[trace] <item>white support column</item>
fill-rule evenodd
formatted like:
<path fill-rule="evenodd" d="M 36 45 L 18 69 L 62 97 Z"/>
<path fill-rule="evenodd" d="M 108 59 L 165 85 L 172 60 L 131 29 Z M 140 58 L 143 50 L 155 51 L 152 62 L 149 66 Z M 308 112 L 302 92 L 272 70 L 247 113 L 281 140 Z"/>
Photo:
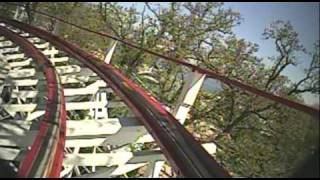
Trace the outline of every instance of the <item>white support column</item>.
<path fill-rule="evenodd" d="M 178 99 L 178 101 L 176 107 L 172 110 L 172 114 L 174 115 L 176 119 L 178 119 L 181 124 L 184 124 L 185 121 L 188 116 L 189 111 L 191 107 L 194 103 L 196 99 L 197 95 L 200 90 L 206 76 L 197 72 L 192 72 L 187 75 L 187 78 L 181 93 Z M 154 140 L 150 134 L 147 134 L 139 138 L 137 142 L 150 142 L 154 141 Z"/>
<path fill-rule="evenodd" d="M 188 74 L 187 79 L 182 90 L 182 92 L 179 97 L 178 100 L 177 104 L 173 110 L 172 113 L 179 121 L 183 125 L 188 116 L 190 109 L 193 105 L 200 90 L 203 84 L 206 75 L 198 73 L 197 71 Z"/>
<path fill-rule="evenodd" d="M 111 48 L 109 48 L 109 50 L 106 55 L 104 61 L 105 63 L 110 64 L 111 63 L 111 59 L 114 52 L 115 48 L 117 44 L 117 42 L 116 40 Z"/>
<path fill-rule="evenodd" d="M 107 106 L 109 102 L 108 103 L 107 93 L 109 92 L 99 90 L 98 91 L 95 95 L 95 97 L 94 97 L 96 102 L 101 102 L 105 103 L 105 107 L 104 108 L 100 108 L 92 109 L 90 111 L 90 115 L 94 117 L 94 119 L 107 118 L 108 118 L 108 108 Z M 111 59 L 114 52 L 115 48 L 117 44 L 117 42 L 115 42 L 112 46 L 107 53 L 105 57 L 104 62 L 108 64 L 111 63 Z"/>
<path fill-rule="evenodd" d="M 206 75 L 202 74 L 199 73 L 195 71 L 188 74 L 187 77 L 186 81 L 183 88 L 178 100 L 176 107 L 172 110 L 172 114 L 174 115 L 176 119 L 178 119 L 181 124 L 185 124 L 184 123 L 188 116 L 190 109 L 194 103 L 199 92 L 203 84 Z M 164 161 L 159 161 L 156 163 L 150 165 L 154 167 L 152 167 L 154 171 L 153 172 L 151 176 L 154 177 L 159 177 L 159 174 L 163 164 L 164 164 Z M 146 134 L 137 140 L 137 142 L 150 142 L 154 141 L 154 140 L 150 134 Z M 213 150 L 211 146 L 215 147 L 214 143 L 210 143 L 206 149 L 210 154 L 215 153 L 215 149 Z"/>

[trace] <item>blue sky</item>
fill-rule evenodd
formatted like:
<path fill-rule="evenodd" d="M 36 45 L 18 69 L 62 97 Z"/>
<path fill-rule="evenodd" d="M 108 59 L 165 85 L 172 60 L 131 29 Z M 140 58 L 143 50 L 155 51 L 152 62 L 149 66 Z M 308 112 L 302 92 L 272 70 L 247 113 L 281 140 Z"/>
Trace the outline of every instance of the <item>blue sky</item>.
<path fill-rule="evenodd" d="M 246 2 L 226 2 L 224 5 L 225 8 L 231 8 L 235 11 L 239 11 L 243 19 L 240 25 L 233 29 L 235 34 L 239 37 L 258 44 L 259 46 L 259 51 L 255 54 L 260 57 L 267 58 L 268 56 L 277 55 L 275 51 L 275 47 L 271 40 L 262 40 L 262 34 L 265 28 L 271 23 L 276 20 L 290 21 L 296 31 L 298 32 L 301 42 L 307 50 L 311 50 L 315 41 L 319 39 L 319 2 Z M 303 69 L 308 67 L 311 60 L 310 58 L 304 55 L 300 55 L 299 58 L 297 67 L 292 66 L 287 68 L 284 72 L 292 81 L 297 81 L 303 78 Z M 305 101 L 309 104 L 317 103 L 319 98 L 309 94 L 304 95 Z M 141 11 L 144 4 L 140 2 L 136 3 L 126 2 L 119 3 L 127 7 L 133 4 Z M 156 3 L 165 6 L 169 3 Z M 267 61 L 263 61 L 268 65 L 271 63 Z"/>
<path fill-rule="evenodd" d="M 225 3 L 225 7 L 229 7 L 238 12 L 242 15 L 243 20 L 240 26 L 235 27 L 234 31 L 237 36 L 258 44 L 260 48 L 256 55 L 262 57 L 267 57 L 275 54 L 275 47 L 271 40 L 262 40 L 262 33 L 265 27 L 273 21 L 278 20 L 290 21 L 294 28 L 299 33 L 299 39 L 306 49 L 311 50 L 315 41 L 319 39 L 319 2 L 269 2 L 261 2 L 257 3 L 251 2 L 239 3 L 233 2 Z M 311 60 L 308 56 L 300 55 L 298 61 L 298 67 L 290 66 L 284 72 L 292 81 L 297 81 L 303 78 L 303 69 L 308 67 Z M 316 97 L 310 94 L 305 94 L 304 96 L 306 103 L 311 104 L 319 102 L 319 97 Z M 263 61 L 268 65 L 269 61 Z"/>

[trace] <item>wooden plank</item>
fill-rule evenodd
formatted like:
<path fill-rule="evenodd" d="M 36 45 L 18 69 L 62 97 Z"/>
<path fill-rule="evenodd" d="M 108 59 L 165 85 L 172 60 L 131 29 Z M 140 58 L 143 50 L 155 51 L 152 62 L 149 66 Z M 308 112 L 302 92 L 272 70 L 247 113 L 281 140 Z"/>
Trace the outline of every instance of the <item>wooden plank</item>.
<path fill-rule="evenodd" d="M 58 62 L 65 62 L 69 61 L 69 57 L 55 57 L 53 58 L 49 58 L 50 61 L 54 64 Z"/>
<path fill-rule="evenodd" d="M 22 135 L 14 135 L 16 134 L 10 135 L 0 135 L 0 144 L 3 146 L 20 147 L 27 147 L 31 146 L 35 139 L 38 132 L 36 131 L 29 131 Z"/>
<path fill-rule="evenodd" d="M 12 41 L 8 40 L 0 42 L 0 47 L 11 46 L 15 45 L 14 44 Z"/>
<path fill-rule="evenodd" d="M 65 144 L 66 147 L 90 147 L 103 145 L 101 144 L 104 142 L 105 138 L 98 138 L 82 139 L 68 139 L 67 137 Z"/>
<path fill-rule="evenodd" d="M 5 160 L 7 160 L 11 161 L 15 159 L 18 155 L 20 151 L 19 149 L 8 148 L 0 147 L 0 159 Z"/>
<path fill-rule="evenodd" d="M 28 123 L 17 123 L 17 122 L 12 120 L 8 121 L 6 120 L 2 120 L 0 124 L 0 135 L 25 135 L 25 133 L 29 130 L 31 123 L 27 124 Z"/>
<path fill-rule="evenodd" d="M 9 46 L 10 47 L 0 48 L 0 53 L 2 53 L 15 52 L 19 51 L 19 47 Z"/>
<path fill-rule="evenodd" d="M 19 59 L 22 59 L 26 57 L 24 53 L 21 53 L 17 54 L 12 54 L 3 56 L 6 58 L 4 59 L 8 61 L 9 60 Z"/>
<path fill-rule="evenodd" d="M 77 83 L 92 81 L 93 81 L 97 79 L 97 77 L 90 77 L 83 75 L 63 75 L 59 77 L 61 78 L 60 79 L 62 84 Z M 38 83 L 38 79 L 15 79 L 11 81 L 17 85 L 15 86 L 33 86 L 37 84 Z"/>
<path fill-rule="evenodd" d="M 175 117 L 183 125 L 188 116 L 190 109 L 194 103 L 199 92 L 203 84 L 206 75 L 198 73 L 197 71 L 188 74 L 187 78 L 182 90 L 181 94 L 180 94 L 176 105 L 172 112 L 172 113 Z"/>
<path fill-rule="evenodd" d="M 48 43 L 50 42 L 46 42 L 46 43 L 39 44 L 35 44 L 36 48 L 40 49 L 41 50 L 48 48 L 50 44 Z"/>
<path fill-rule="evenodd" d="M 66 103 L 66 108 L 68 111 L 71 110 L 81 110 L 97 108 L 103 108 L 107 106 L 107 107 L 112 108 L 122 107 L 126 107 L 126 105 L 122 102 L 108 102 L 106 105 L 106 102 L 95 102 L 90 101 L 86 102 L 70 102 Z"/>
<path fill-rule="evenodd" d="M 64 91 L 64 95 L 67 97 L 71 96 L 84 95 L 92 95 L 96 93 L 98 91 L 99 87 L 100 86 L 93 86 L 89 85 L 89 86 L 82 88 L 65 88 Z M 22 90 L 20 91 L 13 91 L 12 94 L 11 98 L 18 98 L 16 97 L 23 98 L 34 98 L 38 95 L 38 91 L 36 89 L 35 91 L 29 90 L 31 91 L 26 90 Z M 110 88 L 106 88 L 106 90 L 108 93 L 112 93 L 114 91 Z"/>
<path fill-rule="evenodd" d="M 104 153 L 92 154 L 88 153 L 76 154 L 65 154 L 65 157 L 63 162 L 63 166 L 108 166 L 121 165 L 126 163 L 133 156 L 131 152 L 119 152 L 115 153 Z"/>
<path fill-rule="evenodd" d="M 22 61 L 16 62 L 12 62 L 8 63 L 11 68 L 21 67 L 28 66 L 31 64 L 32 60 L 31 58 L 27 58 L 27 59 Z"/>
<path fill-rule="evenodd" d="M 32 69 L 30 68 L 28 69 L 22 69 L 14 71 L 10 71 L 9 76 L 11 76 L 13 78 L 21 78 L 32 77 L 36 75 L 36 71 L 33 67 Z"/>
<path fill-rule="evenodd" d="M 106 102 L 96 102 L 88 101 L 86 102 L 70 102 L 66 103 L 66 109 L 67 111 L 74 110 L 84 110 L 96 108 L 105 108 L 106 106 L 110 108 L 125 107 L 127 106 L 122 102 L 108 102 L 106 105 Z M 33 112 L 36 108 L 40 110 L 44 109 L 45 107 L 45 105 L 33 104 L 4 104 L 3 107 L 8 113 L 21 112 Z"/>
<path fill-rule="evenodd" d="M 12 71 L 8 74 L 12 77 L 15 78 L 20 78 L 33 77 L 37 75 L 36 73 L 36 69 L 34 68 L 26 68 L 24 69 L 20 69 L 16 71 Z M 79 66 L 75 65 L 69 65 L 67 66 L 59 66 L 55 68 L 58 74 L 61 75 L 71 73 L 78 73 L 82 70 L 81 69 Z M 64 77 L 67 78 L 71 78 L 68 76 Z"/>
<path fill-rule="evenodd" d="M 120 146 L 126 144 L 131 143 L 137 140 L 139 137 L 148 132 L 138 119 L 134 118 L 121 118 L 119 119 L 122 127 L 117 133 L 111 136 L 106 137 L 106 139 L 103 144 L 105 145 L 109 145 Z"/>
<path fill-rule="evenodd" d="M 93 120 L 69 121 L 71 120 L 67 120 L 67 130 L 66 135 L 69 136 L 73 136 L 90 135 L 109 134 L 113 134 L 117 132 L 121 127 L 120 123 L 118 122 L 120 121 L 115 118 L 113 119 Z"/>

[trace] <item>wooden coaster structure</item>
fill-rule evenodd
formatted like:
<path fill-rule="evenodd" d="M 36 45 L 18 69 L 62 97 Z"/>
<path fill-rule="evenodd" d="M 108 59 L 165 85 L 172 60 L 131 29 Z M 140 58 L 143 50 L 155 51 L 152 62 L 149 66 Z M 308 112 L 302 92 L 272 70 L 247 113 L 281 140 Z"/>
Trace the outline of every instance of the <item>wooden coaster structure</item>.
<path fill-rule="evenodd" d="M 41 14 L 95 34 L 113 39 L 126 45 L 192 69 L 185 83 L 175 108 L 169 109 L 161 104 L 147 92 L 125 76 L 111 63 L 112 55 L 116 47 L 116 43 L 112 44 L 103 61 L 76 46 L 56 36 L 41 29 L 16 21 L 0 17 L 0 126 L 0 165 L 6 167 L 9 176 L 18 177 L 114 177 L 120 176 L 145 166 L 143 177 L 158 177 L 165 160 L 167 160 L 179 177 L 230 177 L 227 171 L 220 166 L 212 156 L 217 148 L 213 143 L 201 144 L 183 127 L 184 123 L 202 85 L 205 78 L 213 78 L 259 96 L 269 99 L 286 106 L 309 114 L 319 120 L 319 110 L 263 91 L 186 62 L 178 60 L 144 49 L 133 44 L 104 33 L 95 32 L 41 12 L 35 12 Z M 120 109 L 131 111 L 128 117 L 115 116 L 113 112 Z M 149 142 L 156 142 L 159 147 L 142 150 L 137 145 L 146 146 Z"/>
<path fill-rule="evenodd" d="M 159 148 L 137 151 L 132 146 L 153 142 L 154 140 L 141 120 L 134 114 L 144 117 L 145 106 L 138 110 L 131 110 L 131 117 L 112 117 L 109 112 L 115 109 L 123 108 L 131 109 L 126 104 L 130 103 L 130 99 L 125 103 L 119 98 L 113 98 L 117 95 L 113 90 L 119 87 L 111 87 L 106 80 L 102 78 L 89 67 L 81 63 L 76 56 L 46 39 L 17 27 L 13 25 L 27 26 L 18 22 L 1 19 L 0 38 L 1 76 L 1 86 L 3 94 L 1 108 L 1 144 L 0 158 L 6 162 L 20 177 L 56 177 L 59 170 L 59 177 L 112 177 L 122 175 L 146 165 L 144 177 L 158 177 L 162 166 L 166 159 Z M 203 144 L 204 149 L 195 141 L 191 135 L 186 136 L 187 131 L 178 122 L 173 115 L 183 123 L 186 118 L 204 79 L 204 75 L 193 72 L 187 81 L 176 108 L 172 110 L 172 115 L 154 99 L 131 81 L 126 79 L 121 84 L 130 91 L 134 88 L 143 95 L 142 97 L 148 99 L 148 104 L 157 107 L 161 114 L 156 119 L 162 120 L 162 128 L 173 129 L 172 135 L 177 138 L 183 143 L 189 143 L 200 148 L 200 152 L 210 157 L 206 150 L 212 154 L 216 151 L 213 143 Z M 48 160 L 40 166 L 32 167 L 40 161 L 31 159 L 38 154 L 30 154 L 37 139 L 45 141 L 48 136 L 40 135 L 42 122 L 46 120 L 46 113 L 53 113 L 54 109 L 61 110 L 56 113 L 56 118 L 61 120 L 52 125 L 60 130 L 61 137 L 51 132 L 50 137 L 56 143 L 60 142 L 60 146 L 54 146 L 53 151 L 57 151 L 63 145 L 64 154 L 61 168 L 51 159 L 60 159 L 54 154 L 47 152 Z M 51 68 L 57 80 L 54 89 L 48 81 L 47 73 L 42 70 L 46 67 Z M 53 97 L 61 99 L 59 102 L 56 98 L 52 103 L 56 108 L 47 108 L 50 94 L 48 88 L 62 91 Z M 111 67 L 110 63 L 111 57 L 116 45 L 113 44 L 104 61 L 94 61 Z M 191 176 L 211 176 L 209 171 L 196 170 Z M 34 55 L 35 51 L 47 62 L 40 64 Z M 183 135 L 194 142 L 185 142 Z M 184 129 L 182 136 L 177 128 Z M 165 123 L 166 118 L 175 120 Z M 113 74 L 120 73 L 117 69 Z M 141 99 L 136 99 L 139 104 Z M 180 176 L 186 176 L 181 172 Z M 188 149 L 179 145 L 181 148 Z M 21 171 L 24 166 L 25 170 Z"/>

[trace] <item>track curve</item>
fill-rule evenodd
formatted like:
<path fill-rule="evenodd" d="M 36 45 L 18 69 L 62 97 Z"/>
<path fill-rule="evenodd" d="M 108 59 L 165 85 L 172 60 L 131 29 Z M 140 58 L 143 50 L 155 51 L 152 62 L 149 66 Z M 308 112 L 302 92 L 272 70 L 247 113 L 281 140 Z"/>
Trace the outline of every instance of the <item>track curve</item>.
<path fill-rule="evenodd" d="M 63 89 L 59 81 L 59 79 L 51 63 L 44 54 L 37 49 L 34 45 L 24 38 L 4 27 L 0 26 L 0 35 L 2 35 L 9 39 L 21 47 L 24 53 L 35 61 L 39 71 L 44 73 L 47 84 L 47 99 L 44 118 L 41 121 L 38 133 L 35 140 L 30 149 L 21 163 L 18 173 L 18 177 L 59 177 L 61 164 L 63 159 L 63 153 L 65 137 L 66 122 L 65 104 L 64 100 Z"/>
<path fill-rule="evenodd" d="M 116 68 L 99 60 L 76 46 L 56 36 L 38 28 L 17 21 L 0 18 L 0 22 L 5 23 L 37 36 L 53 44 L 58 48 L 66 53 L 70 56 L 78 60 L 92 70 L 105 81 L 109 84 L 112 89 L 116 92 L 133 111 L 136 116 L 141 120 L 149 132 L 156 140 L 170 163 L 174 168 L 178 175 L 186 177 L 230 177 L 226 170 L 223 169 L 201 146 L 185 128 L 167 111 L 163 108 L 159 102 L 149 95 L 132 81 L 127 78 Z"/>

